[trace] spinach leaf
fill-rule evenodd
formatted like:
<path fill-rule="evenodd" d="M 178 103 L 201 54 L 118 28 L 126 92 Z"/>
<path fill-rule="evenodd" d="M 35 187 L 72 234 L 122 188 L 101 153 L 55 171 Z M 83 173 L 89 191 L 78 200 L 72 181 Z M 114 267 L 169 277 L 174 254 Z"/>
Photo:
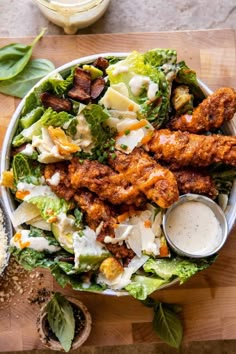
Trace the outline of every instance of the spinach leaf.
<path fill-rule="evenodd" d="M 56 335 L 65 351 L 67 352 L 70 350 L 75 333 L 75 320 L 72 307 L 69 301 L 65 297 L 58 293 L 55 293 L 54 295 L 47 305 L 46 309 L 47 311 L 47 316 L 49 324 L 52 330 Z"/>
<path fill-rule="evenodd" d="M 166 343 L 175 348 L 179 348 L 182 341 L 183 333 L 183 329 L 181 321 L 177 314 L 172 310 L 165 304 L 161 303 L 156 306 L 156 307 L 154 311 L 153 326 L 159 337 Z"/>
<path fill-rule="evenodd" d="M 55 68 L 52 62 L 48 60 L 44 59 L 36 59 L 29 62 L 25 67 L 19 74 L 8 80 L 0 81 L 0 92 L 7 95 L 23 98 L 28 92 L 38 81 L 49 73 Z"/>
<path fill-rule="evenodd" d="M 155 330 L 160 338 L 166 343 L 171 346 L 175 348 L 179 348 L 181 344 L 183 335 L 183 329 L 182 322 L 177 314 L 183 309 L 178 305 L 174 304 L 170 304 L 164 303 L 157 301 L 150 297 L 148 297 L 145 301 L 141 301 L 143 305 L 153 309 L 154 313 L 153 321 L 152 322 L 154 330 Z"/>
<path fill-rule="evenodd" d="M 39 34 L 34 40 L 31 45 L 25 45 L 17 43 L 13 43 L 3 47 L 0 50 L 0 80 L 7 80 L 13 78 L 23 70 L 29 61 L 34 47 L 39 40 L 44 34 L 46 29 L 43 29 Z"/>

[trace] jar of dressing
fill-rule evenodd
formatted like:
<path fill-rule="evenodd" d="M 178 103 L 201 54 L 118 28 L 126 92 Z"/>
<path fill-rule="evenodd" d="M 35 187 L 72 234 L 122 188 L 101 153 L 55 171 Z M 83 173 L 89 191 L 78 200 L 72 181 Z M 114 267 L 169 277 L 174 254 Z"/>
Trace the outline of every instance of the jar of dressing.
<path fill-rule="evenodd" d="M 42 13 L 52 22 L 57 25 L 63 28 L 66 34 L 75 34 L 78 29 L 84 28 L 89 26 L 98 20 L 105 12 L 109 4 L 110 0 L 54 0 L 34 0 L 37 4 Z"/>

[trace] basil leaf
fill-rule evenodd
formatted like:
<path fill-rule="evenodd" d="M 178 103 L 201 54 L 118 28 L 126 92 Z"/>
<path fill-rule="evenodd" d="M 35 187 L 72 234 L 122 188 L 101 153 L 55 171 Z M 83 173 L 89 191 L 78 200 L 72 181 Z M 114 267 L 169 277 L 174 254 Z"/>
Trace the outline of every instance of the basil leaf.
<path fill-rule="evenodd" d="M 6 46 L 0 48 L 0 80 L 6 80 L 11 78 L 15 76 L 21 72 L 25 67 L 29 61 L 34 47 L 39 40 L 44 34 L 46 29 L 43 29 L 40 33 L 34 40 L 31 45 L 25 45 L 17 43 L 13 43 Z"/>
<path fill-rule="evenodd" d="M 0 92 L 7 95 L 23 98 L 28 92 L 38 81 L 49 73 L 55 68 L 52 62 L 48 60 L 44 59 L 36 59 L 29 62 L 23 70 L 23 71 L 11 79 L 2 81 L 0 81 Z"/>
<path fill-rule="evenodd" d="M 170 309 L 170 307 L 162 303 L 160 303 L 155 309 L 153 321 L 153 327 L 157 333 L 160 338 L 166 343 L 175 348 L 179 348 L 182 341 L 183 333 L 183 329 L 181 321 L 174 311 Z"/>
<path fill-rule="evenodd" d="M 59 340 L 62 346 L 67 353 L 70 350 L 75 333 L 75 320 L 72 307 L 69 301 L 59 293 L 55 293 L 53 297 L 47 305 L 46 309 L 48 314 L 48 321 L 51 328 Z"/>

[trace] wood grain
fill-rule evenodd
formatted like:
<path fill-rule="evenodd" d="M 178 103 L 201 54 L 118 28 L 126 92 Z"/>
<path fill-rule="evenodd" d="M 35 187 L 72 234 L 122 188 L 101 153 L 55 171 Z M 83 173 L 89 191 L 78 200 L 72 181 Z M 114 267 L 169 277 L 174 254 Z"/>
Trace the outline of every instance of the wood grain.
<path fill-rule="evenodd" d="M 93 326 L 91 334 L 85 345 L 96 345 L 100 346 L 139 343 L 160 342 L 152 328 L 152 311 L 131 297 L 114 297 L 75 292 L 68 288 L 62 290 L 47 271 L 41 271 L 43 278 L 32 278 L 26 275 L 27 279 L 23 295 L 14 290 L 10 303 L 0 304 L 0 351 L 17 351 L 37 349 L 43 348 L 36 331 L 36 318 L 40 307 L 36 304 L 29 304 L 30 288 L 35 293 L 43 287 L 53 291 L 59 291 L 77 297 L 86 304 L 93 318 Z M 53 61 L 58 66 L 79 57 L 102 52 L 117 52 L 135 50 L 144 51 L 151 48 L 160 47 L 177 48 L 179 60 L 184 59 L 188 65 L 197 71 L 200 77 L 210 88 L 214 90 L 221 86 L 227 86 L 236 87 L 235 30 L 215 30 L 209 31 L 158 33 L 143 33 L 44 37 L 37 46 L 34 52 L 34 57 L 40 58 L 46 58 Z M 198 274 L 181 287 L 177 286 L 154 293 L 155 298 L 168 302 L 183 304 L 183 318 L 185 330 L 185 342 L 219 339 L 236 339 L 236 260 L 235 256 L 236 244 L 236 229 L 234 229 L 216 262 L 209 269 Z M 9 122 L 19 100 L 13 98 L 0 95 L 0 143 L 1 145 Z M 13 38 L 12 42 L 30 43 L 32 38 Z M 1 38 L 0 47 L 9 43 L 9 38 Z M 1 281 L 0 286 L 4 287 Z"/>

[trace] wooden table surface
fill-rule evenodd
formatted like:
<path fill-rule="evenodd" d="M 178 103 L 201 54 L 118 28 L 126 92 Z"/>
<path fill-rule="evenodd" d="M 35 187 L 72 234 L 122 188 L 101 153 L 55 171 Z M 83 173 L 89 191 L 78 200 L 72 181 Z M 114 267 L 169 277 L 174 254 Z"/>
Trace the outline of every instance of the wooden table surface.
<path fill-rule="evenodd" d="M 76 292 L 68 288 L 62 290 L 55 282 L 47 271 L 34 272 L 30 275 L 25 273 L 19 274 L 20 286 L 17 279 L 7 282 L 12 289 L 9 302 L 0 302 L 0 351 L 17 351 L 43 348 L 36 330 L 36 317 L 40 307 L 36 304 L 30 304 L 28 299 L 39 289 L 45 287 L 50 290 L 58 290 L 62 292 L 79 298 L 87 305 L 93 319 L 93 326 L 91 334 L 85 345 L 99 345 L 97 346 L 158 342 L 159 340 L 152 328 L 152 310 L 146 308 L 138 301 L 130 297 L 114 297 Z M 222 86 L 236 87 L 236 47 L 235 43 L 236 31 L 232 30 L 212 30 L 207 31 L 160 33 L 145 33 L 67 36 L 45 36 L 35 48 L 34 53 L 34 58 L 46 58 L 54 62 L 56 67 L 74 59 L 91 54 L 107 52 L 138 50 L 143 51 L 157 47 L 168 47 L 177 49 L 179 60 L 184 59 L 190 67 L 196 70 L 199 78 L 203 80 L 210 88 L 214 90 Z M 156 292 L 154 297 L 163 301 L 183 304 L 184 341 L 198 341 L 218 339 L 236 339 L 236 229 L 234 229 L 216 262 L 208 269 L 198 274 L 181 287 L 177 286 Z M 11 97 L 0 95 L 0 140 L 1 144 L 10 119 L 19 101 Z M 31 38 L 1 38 L 0 47 L 13 42 L 31 43 Z M 3 278 L 0 284 L 0 291 L 6 291 Z"/>

